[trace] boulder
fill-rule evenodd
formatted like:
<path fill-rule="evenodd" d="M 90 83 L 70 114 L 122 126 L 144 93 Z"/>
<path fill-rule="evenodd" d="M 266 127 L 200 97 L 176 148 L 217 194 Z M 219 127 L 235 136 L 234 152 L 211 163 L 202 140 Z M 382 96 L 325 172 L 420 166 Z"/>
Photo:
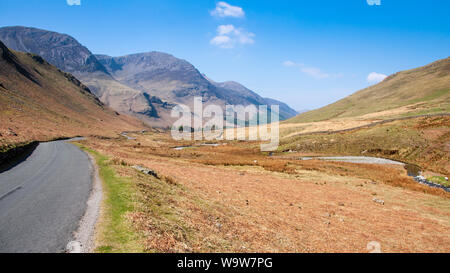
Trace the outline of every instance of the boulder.
<path fill-rule="evenodd" d="M 150 169 L 140 166 L 136 165 L 137 166 L 133 166 L 133 168 L 144 174 L 153 176 L 157 178 L 159 178 L 158 173 Z"/>

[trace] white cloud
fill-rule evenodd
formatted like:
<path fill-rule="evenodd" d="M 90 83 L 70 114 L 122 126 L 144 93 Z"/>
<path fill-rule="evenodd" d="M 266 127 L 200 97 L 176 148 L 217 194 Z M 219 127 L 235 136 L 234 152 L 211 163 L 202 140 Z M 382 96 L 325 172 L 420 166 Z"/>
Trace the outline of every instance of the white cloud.
<path fill-rule="evenodd" d="M 232 25 L 220 25 L 217 29 L 218 34 L 220 35 L 224 35 L 232 33 L 234 30 L 235 32 L 235 27 Z"/>
<path fill-rule="evenodd" d="M 301 69 L 301 73 L 302 72 L 309 76 L 314 78 L 319 79 L 329 78 L 330 76 L 330 75 L 321 71 L 320 69 L 312 67 L 305 67 Z"/>
<path fill-rule="evenodd" d="M 291 67 L 302 66 L 305 64 L 301 63 L 296 63 L 292 61 L 288 60 L 284 62 L 283 61 L 283 66 L 287 67 Z"/>
<path fill-rule="evenodd" d="M 80 6 L 81 4 L 81 0 L 66 0 L 67 4 L 71 6 L 75 5 Z"/>
<path fill-rule="evenodd" d="M 217 29 L 217 35 L 209 42 L 214 45 L 218 46 L 222 48 L 234 48 L 238 44 L 243 45 L 250 44 L 254 44 L 254 39 L 255 34 L 246 31 L 240 28 L 237 28 L 233 25 L 220 25 Z"/>
<path fill-rule="evenodd" d="M 373 72 L 368 75 L 367 80 L 370 83 L 378 83 L 384 80 L 387 76 L 387 75 L 379 73 Z"/>
<path fill-rule="evenodd" d="M 217 3 L 215 10 L 211 11 L 211 15 L 213 16 L 222 17 L 233 17 L 240 18 L 245 16 L 245 12 L 242 8 L 237 6 L 233 6 L 225 2 L 221 2 L 223 1 Z"/>
<path fill-rule="evenodd" d="M 283 66 L 288 67 L 292 67 L 296 65 L 294 62 L 290 61 L 285 61 L 284 63 L 283 61 Z"/>
<path fill-rule="evenodd" d="M 306 66 L 302 63 L 297 63 L 289 60 L 282 62 L 283 66 L 288 67 L 300 67 L 300 71 L 310 77 L 317 79 L 333 78 L 336 79 L 344 77 L 344 73 L 339 73 L 331 74 L 323 72 L 321 69 L 313 67 L 308 67 Z"/>
<path fill-rule="evenodd" d="M 230 48 L 230 47 L 232 43 L 231 38 L 227 36 L 223 35 L 220 35 L 215 37 L 211 40 L 211 44 L 226 48 Z"/>

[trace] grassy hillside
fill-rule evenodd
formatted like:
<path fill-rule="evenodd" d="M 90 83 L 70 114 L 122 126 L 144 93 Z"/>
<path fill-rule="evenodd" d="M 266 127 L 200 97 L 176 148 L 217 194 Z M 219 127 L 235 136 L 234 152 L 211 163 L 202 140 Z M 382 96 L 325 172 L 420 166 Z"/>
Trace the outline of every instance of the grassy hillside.
<path fill-rule="evenodd" d="M 450 57 L 419 68 L 397 73 L 387 78 L 382 82 L 358 92 L 344 99 L 320 109 L 304 113 L 285 122 L 288 123 L 299 123 L 321 121 L 337 118 L 352 117 L 362 116 L 368 114 L 387 111 L 379 115 L 383 117 L 393 117 L 408 116 L 434 113 L 448 113 L 450 109 Z M 401 110 L 390 113 L 389 110 L 397 109 L 403 107 Z"/>
<path fill-rule="evenodd" d="M 68 137 L 80 135 L 113 135 L 119 132 L 129 130 L 136 130 L 142 128 L 142 123 L 136 119 L 116 113 L 104 105 L 91 93 L 89 89 L 70 74 L 62 72 L 36 55 L 11 51 L 0 42 L 0 148 L 8 145 L 36 140 L 46 140 L 63 137 Z"/>

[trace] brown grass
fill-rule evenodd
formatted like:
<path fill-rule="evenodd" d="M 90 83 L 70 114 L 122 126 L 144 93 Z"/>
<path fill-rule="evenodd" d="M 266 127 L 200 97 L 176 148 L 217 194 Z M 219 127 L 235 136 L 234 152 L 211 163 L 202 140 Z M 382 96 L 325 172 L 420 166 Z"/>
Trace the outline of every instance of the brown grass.
<path fill-rule="evenodd" d="M 139 201 L 140 208 L 129 214 L 137 232 L 145 238 L 148 252 L 366 252 L 366 244 L 371 241 L 379 241 L 384 252 L 450 252 L 450 242 L 447 232 L 450 225 L 450 209 L 448 205 L 448 195 L 419 185 L 406 176 L 405 171 L 392 166 L 383 166 L 317 161 L 301 161 L 262 154 L 257 150 L 258 145 L 238 142 L 216 147 L 197 147 L 176 152 L 171 147 L 178 146 L 167 135 L 161 134 L 136 135 L 137 140 L 129 141 L 122 139 L 113 140 L 89 139 L 84 144 L 98 151 L 124 160 L 130 165 L 142 165 L 156 171 L 163 180 L 145 176 L 128 167 L 117 165 L 121 175 L 138 184 L 143 200 Z M 384 200 L 385 206 L 373 202 L 373 198 Z"/>

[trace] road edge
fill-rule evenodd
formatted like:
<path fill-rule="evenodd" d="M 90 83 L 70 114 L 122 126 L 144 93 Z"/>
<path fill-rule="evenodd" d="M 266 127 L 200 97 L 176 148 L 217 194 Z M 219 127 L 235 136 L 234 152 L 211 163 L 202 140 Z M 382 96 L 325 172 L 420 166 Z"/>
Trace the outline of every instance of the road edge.
<path fill-rule="evenodd" d="M 95 236 L 97 223 L 99 219 L 101 210 L 101 206 L 103 198 L 103 191 L 102 182 L 100 178 L 99 173 L 98 167 L 94 158 L 87 151 L 83 151 L 88 157 L 91 164 L 92 170 L 91 175 L 93 183 L 91 193 L 87 202 L 87 207 L 85 213 L 79 222 L 79 226 L 77 230 L 74 234 L 74 241 L 70 242 L 67 246 L 67 253 L 89 253 L 93 252 L 95 245 Z"/>

